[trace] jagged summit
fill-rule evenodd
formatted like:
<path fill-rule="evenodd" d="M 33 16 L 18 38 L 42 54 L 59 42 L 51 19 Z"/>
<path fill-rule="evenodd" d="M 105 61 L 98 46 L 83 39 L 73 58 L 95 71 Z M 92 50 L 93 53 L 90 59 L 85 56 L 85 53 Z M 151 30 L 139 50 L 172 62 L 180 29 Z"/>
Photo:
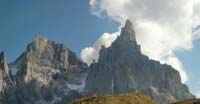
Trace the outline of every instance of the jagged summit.
<path fill-rule="evenodd" d="M 127 20 L 124 27 L 121 28 L 121 31 L 120 36 L 118 36 L 116 40 L 112 43 L 111 47 L 117 52 L 115 53 L 122 53 L 126 55 L 124 56 L 127 56 L 127 54 L 125 54 L 127 52 L 129 54 L 133 53 L 137 52 L 136 53 L 140 54 L 141 52 L 140 45 L 137 43 L 136 38 L 135 32 L 133 28 L 133 26 L 130 20 Z M 101 54 L 104 49 L 102 48 L 101 52 L 100 50 L 100 56 Z M 104 56 L 106 55 L 101 55 Z"/>
<path fill-rule="evenodd" d="M 132 28 L 133 30 L 133 26 L 132 23 L 128 18 L 125 23 L 125 28 Z"/>
<path fill-rule="evenodd" d="M 36 104 L 41 101 L 42 104 L 63 104 L 64 101 L 67 104 L 74 98 L 80 96 L 79 92 L 83 91 L 85 81 L 88 69 L 88 66 L 79 59 L 74 52 L 69 49 L 62 44 L 49 40 L 42 36 L 36 36 L 29 44 L 24 52 L 20 56 L 17 60 L 12 63 L 10 68 L 16 70 L 13 75 L 16 83 L 15 88 L 13 93 L 8 94 L 4 104 L 28 104 L 26 103 Z M 7 100 L 7 98 L 12 98 L 10 99 L 16 98 L 13 100 Z"/>
<path fill-rule="evenodd" d="M 144 93 L 148 95 L 155 100 L 160 104 L 168 104 L 177 100 L 185 99 L 190 98 L 195 98 L 189 91 L 186 85 L 181 83 L 180 73 L 170 66 L 161 64 L 157 61 L 151 60 L 146 56 L 141 53 L 140 49 L 140 45 L 138 45 L 135 36 L 135 32 L 129 20 L 127 20 L 126 24 L 121 30 L 121 35 L 113 42 L 111 46 L 107 48 L 103 48 L 100 52 L 99 58 L 98 62 L 91 65 L 89 73 L 86 82 L 86 89 L 89 93 L 106 94 L 110 93 L 112 94 L 116 94 L 132 92 L 140 92 Z"/>
<path fill-rule="evenodd" d="M 181 83 L 180 73 L 168 65 L 163 65 L 156 61 L 151 60 L 140 52 L 140 47 L 137 43 L 134 30 L 131 22 L 127 19 L 125 26 L 121 29 L 121 34 L 111 46 L 107 48 L 103 47 L 101 49 L 98 62 L 94 62 L 90 67 L 77 58 L 76 54 L 63 45 L 47 39 L 40 35 L 34 38 L 32 42 L 27 47 L 27 48 L 16 61 L 9 65 L 10 70 L 15 70 L 14 74 L 9 74 L 4 51 L 0 55 L 0 102 L 3 104 L 69 104 L 72 100 L 88 94 L 117 94 L 135 92 L 141 92 L 146 94 L 161 104 L 168 104 L 173 101 L 191 98 L 195 98 L 189 91 L 187 86 Z"/>
<path fill-rule="evenodd" d="M 34 37 L 32 41 L 32 43 L 36 43 L 47 42 L 48 40 L 47 38 L 41 35 L 38 35 Z M 49 40 L 49 41 L 50 41 L 51 40 Z"/>
<path fill-rule="evenodd" d="M 47 45 L 53 42 L 54 41 L 51 41 L 41 35 L 37 35 L 39 36 L 34 37 L 32 41 L 28 46 L 28 49 L 31 49 L 35 51 L 40 51 L 44 50 Z"/>
<path fill-rule="evenodd" d="M 124 27 L 123 27 L 121 31 L 121 36 L 120 34 L 121 38 L 124 38 L 124 40 L 129 41 L 135 41 L 136 43 L 136 38 L 134 28 L 133 30 L 133 26 L 130 20 L 127 20 Z"/>
<path fill-rule="evenodd" d="M 134 32 L 133 26 L 130 20 L 127 20 L 124 27 L 122 27 L 120 36 L 118 38 L 116 41 L 116 42 L 119 41 L 123 41 L 130 42 L 131 41 L 137 44 L 136 41 L 135 30 Z"/>
<path fill-rule="evenodd" d="M 72 68 L 70 67 L 76 66 L 77 68 L 81 67 L 87 67 L 87 65 L 81 61 L 79 59 L 75 54 L 75 53 L 70 50 L 64 46 L 64 44 L 57 43 L 46 38 L 42 36 L 38 36 L 34 38 L 33 39 L 33 40 L 27 47 L 26 51 L 23 52 L 17 59 L 17 60 L 12 63 L 12 67 L 14 66 L 13 70 L 14 69 L 19 70 L 17 71 L 11 71 L 16 74 L 18 83 L 25 82 L 29 82 L 33 80 L 34 79 L 36 79 L 40 81 L 45 84 L 48 84 L 51 80 L 51 75 L 46 76 L 44 72 L 48 70 L 48 74 L 51 74 L 57 72 L 61 72 L 63 73 L 71 70 Z"/>
<path fill-rule="evenodd" d="M 48 40 L 47 38 L 42 35 L 38 35 L 34 37 L 33 40 L 42 40 L 40 39 L 45 40 L 43 39 Z"/>

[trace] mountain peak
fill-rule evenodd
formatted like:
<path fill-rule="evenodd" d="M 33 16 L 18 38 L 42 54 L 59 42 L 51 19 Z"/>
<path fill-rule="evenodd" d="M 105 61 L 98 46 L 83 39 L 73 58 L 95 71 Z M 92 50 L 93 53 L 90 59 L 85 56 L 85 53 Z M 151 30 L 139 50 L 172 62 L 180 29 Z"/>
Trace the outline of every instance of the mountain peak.
<path fill-rule="evenodd" d="M 28 48 L 29 50 L 40 51 L 44 50 L 46 46 L 47 45 L 49 40 L 41 35 L 37 35 L 39 36 L 34 37 L 32 41 L 28 46 Z"/>
<path fill-rule="evenodd" d="M 130 20 L 126 20 L 125 26 L 122 28 L 120 38 L 124 38 L 122 39 L 126 41 L 132 40 L 130 41 L 136 41 L 135 30 L 134 32 L 133 26 Z"/>
<path fill-rule="evenodd" d="M 34 38 L 33 39 L 33 43 L 35 44 L 42 45 L 44 44 L 49 40 L 41 35 L 39 35 Z"/>
<path fill-rule="evenodd" d="M 138 45 L 136 39 L 135 32 L 133 28 L 133 26 L 130 20 L 126 20 L 125 26 L 123 27 L 122 27 L 120 35 L 116 40 L 117 41 L 114 41 L 112 45 L 115 47 L 121 47 L 119 48 L 127 51 L 128 50 L 135 51 L 135 50 L 139 52 L 140 52 L 140 45 Z"/>
<path fill-rule="evenodd" d="M 125 23 L 125 28 L 133 28 L 133 26 L 130 20 L 128 18 Z"/>
<path fill-rule="evenodd" d="M 43 36 L 41 35 L 37 35 L 37 36 L 32 39 L 34 40 L 38 40 L 42 41 L 43 40 L 48 40 Z"/>
<path fill-rule="evenodd" d="M 190 93 L 188 89 L 185 85 L 181 83 L 181 79 L 179 73 L 174 69 L 170 66 L 161 64 L 157 61 L 151 60 L 146 56 L 141 53 L 140 46 L 136 41 L 135 32 L 133 28 L 132 23 L 128 20 L 127 20 L 124 27 L 122 28 L 120 36 L 114 41 L 110 47 L 106 48 L 102 48 L 99 54 L 98 62 L 91 65 L 90 68 L 93 69 L 89 71 L 88 76 L 86 82 L 86 88 L 85 88 L 88 92 L 90 94 L 94 93 L 99 94 L 116 94 L 132 92 L 140 92 L 144 93 L 148 95 L 155 100 L 160 104 L 168 104 L 177 100 L 189 98 L 194 98 L 194 96 Z"/>
<path fill-rule="evenodd" d="M 107 59 L 107 54 L 110 53 L 106 51 L 108 50 L 112 50 L 112 51 L 112 54 L 116 54 L 117 57 L 119 53 L 121 53 L 125 56 L 124 57 L 128 56 L 129 57 L 131 56 L 129 55 L 134 56 L 133 53 L 136 54 L 141 54 L 141 49 L 139 44 L 137 43 L 134 29 L 133 30 L 133 26 L 130 20 L 126 20 L 126 23 L 125 24 L 123 28 L 122 26 L 121 30 L 120 36 L 117 37 L 117 38 L 108 49 L 104 47 L 101 47 L 101 49 L 99 53 L 98 63 L 99 61 L 100 63 L 102 59 L 103 61 Z M 117 53 L 113 53 L 113 52 L 115 52 Z"/>

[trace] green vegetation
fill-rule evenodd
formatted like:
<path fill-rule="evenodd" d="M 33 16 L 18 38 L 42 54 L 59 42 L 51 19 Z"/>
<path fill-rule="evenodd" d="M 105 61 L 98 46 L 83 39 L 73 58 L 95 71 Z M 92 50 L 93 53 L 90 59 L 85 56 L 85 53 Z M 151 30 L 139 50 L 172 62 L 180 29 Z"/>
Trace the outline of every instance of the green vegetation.
<path fill-rule="evenodd" d="M 72 104 L 156 104 L 155 101 L 151 100 L 150 98 L 143 94 L 139 93 L 130 93 L 132 94 L 128 94 L 112 95 L 93 95 L 88 97 L 82 98 L 79 100 L 73 102 Z"/>

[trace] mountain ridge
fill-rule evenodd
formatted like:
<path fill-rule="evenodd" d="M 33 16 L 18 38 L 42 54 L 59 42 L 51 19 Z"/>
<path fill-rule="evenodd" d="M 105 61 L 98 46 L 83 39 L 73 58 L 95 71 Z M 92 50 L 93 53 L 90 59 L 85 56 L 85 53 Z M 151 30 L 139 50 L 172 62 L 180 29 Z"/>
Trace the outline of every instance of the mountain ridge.
<path fill-rule="evenodd" d="M 25 51 L 13 62 L 8 65 L 6 61 L 4 53 L 0 54 L 0 69 L 4 69 L 7 74 L 2 74 L 7 76 L 0 80 L 4 83 L 0 85 L 5 85 L 1 91 L 6 93 L 0 96 L 0 101 L 4 104 L 68 104 L 73 100 L 92 94 L 119 94 L 137 92 L 145 93 L 160 104 L 165 104 L 179 100 L 194 98 L 194 97 L 189 91 L 187 85 L 181 83 L 179 72 L 169 65 L 162 64 L 158 61 L 151 60 L 145 55 L 141 53 L 140 45 L 137 43 L 135 33 L 131 21 L 127 20 L 124 27 L 121 30 L 121 35 L 114 41 L 110 47 L 106 48 L 103 46 L 99 53 L 99 57 L 98 62 L 94 62 L 89 66 L 78 58 L 75 53 L 62 44 L 49 40 L 42 36 L 35 37 L 31 43 L 29 43 Z M 0 79 L 2 75 L 0 73 Z"/>
<path fill-rule="evenodd" d="M 28 44 L 27 49 L 13 62 L 9 66 L 12 73 L 13 79 L 13 85 L 12 89 L 4 90 L 7 92 L 11 92 L 6 95 L 2 99 L 3 104 L 32 104 L 32 103 L 36 104 L 40 103 L 45 104 L 52 104 L 65 102 L 66 103 L 70 102 L 74 98 L 81 96 L 80 92 L 82 92 L 84 87 L 84 82 L 86 74 L 88 68 L 87 64 L 86 64 L 79 60 L 75 53 L 74 53 L 62 44 L 56 43 L 53 41 L 49 40 L 42 36 L 36 36 L 30 44 Z"/>
<path fill-rule="evenodd" d="M 132 92 L 141 92 L 146 94 L 156 101 L 161 104 L 167 104 L 175 101 L 194 97 L 189 91 L 188 87 L 184 84 L 182 84 L 179 72 L 169 65 L 165 64 L 161 64 L 157 61 L 151 60 L 145 55 L 141 53 L 140 45 L 136 42 L 135 31 L 133 30 L 131 22 L 127 19 L 125 26 L 121 30 L 121 35 L 113 42 L 111 46 L 107 48 L 103 47 L 100 51 L 99 55 L 99 59 L 97 63 L 93 63 L 90 68 L 91 70 L 88 75 L 86 82 L 86 89 L 88 93 L 107 94 L 116 94 Z"/>

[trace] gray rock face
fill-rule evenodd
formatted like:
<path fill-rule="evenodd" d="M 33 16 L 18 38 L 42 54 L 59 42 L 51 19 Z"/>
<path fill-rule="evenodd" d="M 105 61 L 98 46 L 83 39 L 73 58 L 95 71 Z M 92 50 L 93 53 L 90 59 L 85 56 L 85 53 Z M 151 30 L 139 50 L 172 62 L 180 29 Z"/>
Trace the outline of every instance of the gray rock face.
<path fill-rule="evenodd" d="M 0 101 L 4 99 L 4 98 L 8 93 L 8 91 L 6 91 L 12 87 L 12 81 L 10 76 L 9 71 L 8 65 L 6 61 L 6 57 L 4 52 L 1 52 L 0 55 Z"/>
<path fill-rule="evenodd" d="M 3 72 L 5 76 L 9 75 L 9 69 L 6 61 L 6 57 L 4 52 L 1 52 L 0 55 L 0 67 L 2 74 Z"/>
<path fill-rule="evenodd" d="M 59 44 L 49 40 L 41 36 L 37 36 L 27 47 L 26 51 L 22 53 L 20 57 L 8 65 L 4 53 L 0 53 L 0 104 L 69 104 L 73 100 L 89 94 L 116 94 L 138 92 L 142 92 L 148 95 L 161 104 L 166 104 L 178 100 L 193 98 L 195 97 L 188 91 L 188 87 L 184 84 L 181 83 L 180 75 L 175 69 L 170 66 L 165 64 L 163 65 L 156 61 L 151 60 L 146 56 L 141 53 L 140 47 L 137 43 L 135 33 L 132 25 L 130 21 L 127 21 L 125 27 L 122 28 L 121 34 L 109 48 L 102 47 L 98 61 L 98 63 L 94 63 L 89 67 L 84 63 L 78 59 L 76 55 L 62 44 Z"/>
<path fill-rule="evenodd" d="M 186 85 L 181 83 L 181 79 L 179 73 L 175 69 L 170 66 L 165 64 L 161 64 L 157 61 L 151 60 L 146 56 L 142 54 L 140 50 L 140 46 L 138 45 L 135 37 L 135 33 L 132 26 L 131 21 L 127 20 L 125 25 L 122 29 L 121 34 L 116 40 L 116 41 L 112 43 L 111 47 L 107 48 L 103 46 L 100 52 L 98 63 L 93 63 L 90 68 L 91 69 L 88 75 L 86 82 L 86 90 L 88 94 L 98 93 L 101 94 L 106 94 L 108 93 L 115 94 L 133 92 L 142 92 L 148 95 L 161 104 L 167 104 L 179 100 L 194 98 L 194 97 L 189 91 Z"/>
<path fill-rule="evenodd" d="M 66 48 L 63 44 L 59 44 L 49 40 L 41 36 L 37 36 L 27 47 L 27 50 L 14 62 L 10 64 L 10 70 L 14 72 L 13 76 L 15 84 L 12 93 L 7 94 L 5 99 L 4 104 L 64 104 L 68 103 L 75 98 L 79 98 L 80 97 L 85 85 L 85 81 L 88 69 L 88 66 L 77 58 L 77 57 L 73 52 Z M 5 70 L 9 70 L 7 65 Z M 11 89 L 7 90 L 11 92 Z"/>
<path fill-rule="evenodd" d="M 17 75 L 20 80 L 23 79 L 26 81 L 31 81 L 32 79 L 41 77 L 41 79 L 43 79 L 44 83 L 48 83 L 48 81 L 51 81 L 48 78 L 53 75 L 50 74 L 55 74 L 60 72 L 63 73 L 70 71 L 73 67 L 78 67 L 76 68 L 83 67 L 87 67 L 86 64 L 85 64 L 79 60 L 73 52 L 66 48 L 65 47 L 63 44 L 58 44 L 45 38 L 41 36 L 37 36 L 39 37 L 34 38 L 32 43 L 28 45 L 26 52 L 25 52 L 14 62 L 14 66 L 16 66 L 18 70 L 19 69 L 24 69 L 25 67 L 25 70 L 19 70 L 18 75 Z"/>

